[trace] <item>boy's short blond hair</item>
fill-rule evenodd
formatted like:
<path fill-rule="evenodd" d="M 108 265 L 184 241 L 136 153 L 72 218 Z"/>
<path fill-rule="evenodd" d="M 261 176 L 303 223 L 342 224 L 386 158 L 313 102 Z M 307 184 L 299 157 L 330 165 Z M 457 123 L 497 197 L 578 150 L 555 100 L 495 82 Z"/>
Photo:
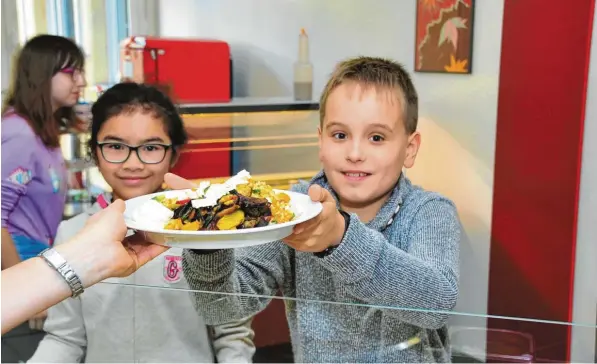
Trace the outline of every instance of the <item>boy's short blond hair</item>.
<path fill-rule="evenodd" d="M 401 64 L 388 59 L 373 57 L 356 57 L 340 62 L 336 67 L 326 85 L 322 93 L 320 100 L 320 125 L 323 126 L 325 115 L 327 100 L 332 91 L 342 84 L 349 82 L 353 82 L 368 87 L 373 87 L 377 89 L 390 90 L 396 90 L 404 112 L 404 123 L 407 133 L 411 134 L 415 132 L 417 128 L 418 116 L 418 96 L 416 90 L 409 74 Z"/>

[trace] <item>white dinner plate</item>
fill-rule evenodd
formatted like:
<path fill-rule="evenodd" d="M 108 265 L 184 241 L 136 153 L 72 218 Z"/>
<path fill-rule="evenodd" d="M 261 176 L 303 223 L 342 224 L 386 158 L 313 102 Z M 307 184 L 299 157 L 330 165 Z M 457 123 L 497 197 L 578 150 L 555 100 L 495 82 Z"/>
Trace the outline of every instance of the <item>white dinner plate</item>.
<path fill-rule="evenodd" d="M 147 222 L 133 220 L 134 211 L 154 196 L 164 194 L 161 192 L 142 196 L 125 201 L 126 207 L 124 215 L 126 225 L 131 229 L 144 234 L 146 239 L 150 242 L 166 246 L 190 249 L 228 249 L 258 245 L 282 239 L 290 235 L 295 225 L 309 220 L 317 216 L 322 210 L 322 204 L 318 202 L 313 202 L 308 195 L 289 191 L 273 190 L 277 192 L 283 192 L 290 196 L 291 200 L 290 205 L 295 215 L 294 221 L 255 228 L 231 230 L 199 231 L 166 230 L 161 226 L 148 226 Z"/>

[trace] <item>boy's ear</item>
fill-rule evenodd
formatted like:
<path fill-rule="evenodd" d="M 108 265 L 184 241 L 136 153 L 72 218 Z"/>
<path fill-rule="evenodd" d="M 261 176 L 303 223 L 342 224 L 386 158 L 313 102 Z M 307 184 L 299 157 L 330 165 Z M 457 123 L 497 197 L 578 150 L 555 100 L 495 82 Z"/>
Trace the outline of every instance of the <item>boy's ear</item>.
<path fill-rule="evenodd" d="M 321 127 L 318 127 L 318 137 L 319 147 L 321 147 L 322 135 Z"/>
<path fill-rule="evenodd" d="M 322 134 L 321 127 L 318 127 L 318 154 L 320 162 L 322 162 L 322 157 L 321 153 L 322 147 Z"/>
<path fill-rule="evenodd" d="M 419 132 L 413 132 L 408 138 L 408 143 L 406 149 L 406 154 L 404 164 L 404 168 L 413 168 L 415 161 L 421 142 L 421 136 Z"/>

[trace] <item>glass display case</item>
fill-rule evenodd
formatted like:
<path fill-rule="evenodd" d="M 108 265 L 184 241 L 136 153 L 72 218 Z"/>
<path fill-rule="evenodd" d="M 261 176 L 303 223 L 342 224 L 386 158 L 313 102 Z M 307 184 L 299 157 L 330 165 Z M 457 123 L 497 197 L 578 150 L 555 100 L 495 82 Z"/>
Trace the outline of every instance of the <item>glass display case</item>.
<path fill-rule="evenodd" d="M 211 295 L 210 304 L 217 305 L 234 297 L 247 301 L 260 300 L 265 308 L 253 317 L 252 326 L 255 332 L 254 342 L 257 349 L 253 361 L 258 362 L 290 362 L 305 358 L 305 354 L 292 350 L 287 308 L 301 306 L 304 312 L 319 313 L 320 321 L 310 323 L 309 340 L 322 350 L 343 350 L 349 354 L 353 349 L 348 343 L 371 333 L 361 328 L 346 326 L 331 326 L 325 318 L 326 312 L 333 311 L 342 315 L 380 315 L 383 311 L 406 317 L 419 314 L 438 315 L 447 318 L 449 329 L 442 338 L 446 347 L 429 345 L 430 333 L 425 329 L 405 335 L 395 350 L 404 350 L 420 347 L 427 351 L 422 354 L 429 362 L 440 361 L 450 357 L 455 362 L 549 362 L 556 352 L 562 352 L 567 343 L 537 337 L 537 332 L 549 332 L 563 326 L 573 327 L 579 336 L 597 330 L 597 322 L 543 321 L 532 317 L 504 317 L 468 312 L 448 312 L 428 310 L 421 307 L 382 307 L 349 297 L 341 303 L 284 297 L 278 292 L 272 295 L 249 295 L 238 292 L 193 292 L 184 281 L 173 282 L 166 279 L 166 258 L 158 258 L 152 264 L 156 267 L 154 276 L 133 277 L 117 280 L 110 280 L 100 284 L 118 292 L 122 306 L 132 305 L 136 308 L 132 316 L 120 317 L 119 325 L 129 327 L 126 331 L 130 347 L 123 358 L 136 362 L 151 361 L 142 337 L 135 333 L 142 332 L 156 313 L 143 309 L 144 291 L 153 290 L 152 295 L 173 301 L 191 300 L 192 294 Z M 286 189 L 299 180 L 309 180 L 319 169 L 317 128 L 319 124 L 318 103 L 298 102 L 287 99 L 242 99 L 229 104 L 197 105 L 181 105 L 180 109 L 190 140 L 183 150 L 173 172 L 197 182 L 204 180 L 219 182 L 244 169 L 250 172 L 254 177 L 280 189 Z M 81 185 L 71 191 L 65 217 L 72 216 L 94 202 L 94 196 L 108 188 L 86 154 L 85 145 L 87 135 L 78 135 L 78 139 L 66 138 L 63 148 L 75 181 Z M 168 332 L 157 329 L 152 335 L 154 341 L 162 338 L 166 343 Z M 354 357 L 360 357 L 365 361 L 365 353 L 354 353 Z M 512 330 L 512 322 L 516 322 L 516 330 Z M 125 334 L 115 334 L 114 340 Z"/>
<path fill-rule="evenodd" d="M 426 358 L 426 362 L 444 362 L 449 358 L 456 363 L 526 363 L 557 362 L 545 357 L 546 352 L 562 349 L 567 344 L 553 341 L 550 346 L 541 345 L 539 338 L 532 334 L 530 328 L 547 332 L 563 326 L 571 327 L 581 335 L 586 335 L 597 329 L 596 323 L 580 322 L 554 322 L 521 317 L 499 317 L 462 312 L 449 312 L 425 310 L 413 307 L 382 307 L 362 302 L 334 302 L 247 294 L 235 293 L 233 298 L 265 301 L 268 307 L 254 316 L 252 324 L 256 349 L 253 358 L 254 363 L 287 363 L 304 361 L 309 354 L 293 348 L 290 342 L 291 332 L 287 323 L 286 309 L 301 306 L 301 312 L 315 313 L 318 320 L 308 323 L 302 322 L 303 327 L 309 326 L 311 331 L 303 336 L 310 348 L 318 352 L 319 357 L 327 351 L 344 353 L 360 360 L 355 362 L 381 362 L 369 359 L 383 354 L 375 349 L 371 352 L 359 351 L 349 344 L 376 335 L 381 335 L 384 327 L 372 332 L 363 328 L 337 323 L 332 324 L 325 316 L 332 313 L 345 316 L 360 315 L 372 317 L 383 311 L 393 316 L 406 317 L 417 315 L 443 315 L 447 320 L 447 330 L 442 338 L 445 346 L 430 343 L 431 330 L 425 329 L 405 334 L 395 343 L 396 351 L 412 351 Z M 102 331 L 109 331 L 109 327 L 118 327 L 120 331 L 112 333 L 110 337 L 98 338 L 104 346 L 125 341 L 124 350 L 117 354 L 120 362 L 177 362 L 182 356 L 172 344 L 172 329 L 156 327 L 152 322 L 174 315 L 188 316 L 195 313 L 188 307 L 186 312 L 166 307 L 160 313 L 146 306 L 150 291 L 152 298 L 167 302 L 192 301 L 192 293 L 211 297 L 212 305 L 223 305 L 231 294 L 200 291 L 192 292 L 181 283 L 167 283 L 158 273 L 151 277 L 146 276 L 142 279 L 131 278 L 100 283 L 96 289 L 113 292 L 118 298 L 118 304 L 111 300 L 105 303 L 116 310 L 113 316 L 106 313 L 106 318 L 98 325 L 103 325 Z M 179 319 L 176 340 L 192 342 L 198 339 L 187 336 L 189 331 Z M 151 343 L 163 343 L 158 348 L 149 348 L 147 330 L 151 330 Z M 134 314 L 126 316 L 126 307 L 134 306 Z M 498 328 L 511 326 L 513 322 L 519 327 L 515 330 Z M 154 265 L 162 265 L 158 260 Z M 492 327 L 488 328 L 489 320 Z"/>

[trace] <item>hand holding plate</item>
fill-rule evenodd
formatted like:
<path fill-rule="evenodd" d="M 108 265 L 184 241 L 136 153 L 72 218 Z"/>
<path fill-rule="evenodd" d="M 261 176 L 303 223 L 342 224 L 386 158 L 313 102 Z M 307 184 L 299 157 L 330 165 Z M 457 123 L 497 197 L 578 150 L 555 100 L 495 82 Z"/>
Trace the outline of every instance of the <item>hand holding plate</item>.
<path fill-rule="evenodd" d="M 295 226 L 292 234 L 282 241 L 297 250 L 307 252 L 320 252 L 332 246 L 339 245 L 344 234 L 345 220 L 336 207 L 336 201 L 330 192 L 318 185 L 313 185 L 308 189 L 309 196 L 313 202 L 321 202 L 323 209 L 319 215 L 312 219 L 304 222 Z"/>

